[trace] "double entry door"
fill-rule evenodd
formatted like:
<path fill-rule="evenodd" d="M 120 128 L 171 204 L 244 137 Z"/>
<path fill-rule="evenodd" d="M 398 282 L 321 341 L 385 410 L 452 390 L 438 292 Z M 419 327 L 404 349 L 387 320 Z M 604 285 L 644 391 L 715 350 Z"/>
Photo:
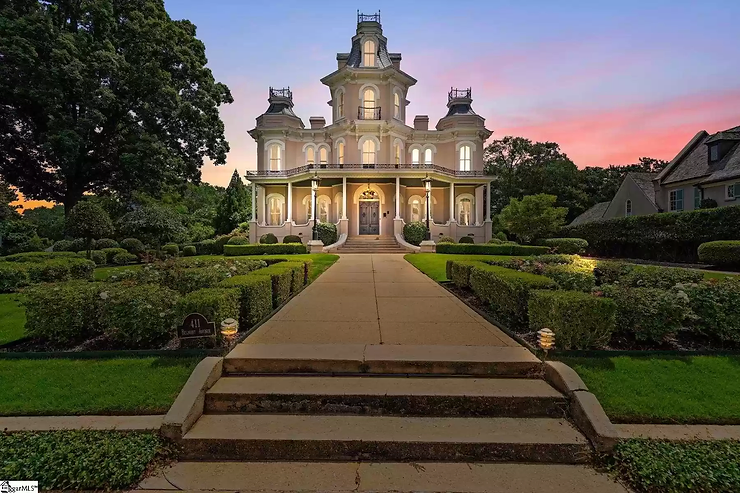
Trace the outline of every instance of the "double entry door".
<path fill-rule="evenodd" d="M 359 235 L 379 235 L 379 201 L 359 201 Z"/>

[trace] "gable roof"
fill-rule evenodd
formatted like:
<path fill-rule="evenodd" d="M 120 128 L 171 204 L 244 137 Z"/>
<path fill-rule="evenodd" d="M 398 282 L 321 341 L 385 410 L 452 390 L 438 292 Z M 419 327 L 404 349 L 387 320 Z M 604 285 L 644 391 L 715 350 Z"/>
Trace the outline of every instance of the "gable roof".
<path fill-rule="evenodd" d="M 610 205 L 610 201 L 607 201 L 596 204 L 578 216 L 570 223 L 570 226 L 592 222 L 602 219 L 604 214 Z"/>
<path fill-rule="evenodd" d="M 704 131 L 700 131 L 692 139 L 658 176 L 661 185 L 702 178 L 701 183 L 707 183 L 729 179 L 740 178 L 740 125 L 711 135 Z M 734 146 L 718 161 L 710 163 L 708 154 L 709 150 L 707 144 L 715 141 L 725 141 L 734 142 Z"/>
<path fill-rule="evenodd" d="M 630 177 L 635 183 L 645 194 L 651 203 L 655 204 L 655 191 L 653 182 L 659 175 L 658 173 L 644 172 L 628 172 L 625 178 Z"/>

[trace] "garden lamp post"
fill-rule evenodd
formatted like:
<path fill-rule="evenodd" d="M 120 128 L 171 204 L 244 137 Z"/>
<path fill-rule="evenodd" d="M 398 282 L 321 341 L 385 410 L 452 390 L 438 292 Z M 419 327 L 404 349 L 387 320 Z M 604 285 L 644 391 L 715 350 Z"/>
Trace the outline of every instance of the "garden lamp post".
<path fill-rule="evenodd" d="M 544 350 L 545 354 L 544 360 L 546 359 L 549 350 L 554 348 L 555 342 L 555 334 L 550 328 L 544 328 L 538 331 L 538 343 L 540 347 Z"/>
<path fill-rule="evenodd" d="M 426 228 L 427 228 L 425 240 L 431 240 L 430 221 L 430 209 L 431 191 L 431 187 L 432 179 L 428 177 L 428 173 L 425 178 L 421 181 L 423 182 L 426 194 Z"/>
<path fill-rule="evenodd" d="M 318 235 L 316 211 L 317 203 L 317 196 L 321 179 L 316 171 L 314 176 L 311 180 L 311 186 L 313 198 L 313 207 L 312 211 L 313 219 L 313 231 L 312 240 L 319 240 Z"/>

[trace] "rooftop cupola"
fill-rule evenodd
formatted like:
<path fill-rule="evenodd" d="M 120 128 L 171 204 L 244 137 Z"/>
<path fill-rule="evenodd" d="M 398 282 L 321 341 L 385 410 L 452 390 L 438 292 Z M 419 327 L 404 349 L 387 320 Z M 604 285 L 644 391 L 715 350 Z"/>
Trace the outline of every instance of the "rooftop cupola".
<path fill-rule="evenodd" d="M 278 89 L 270 87 L 268 100 L 269 106 L 265 114 L 285 114 L 293 116 L 297 116 L 292 111 L 293 106 L 292 93 L 289 87 Z"/>
<path fill-rule="evenodd" d="M 367 34 L 371 34 L 382 35 L 382 27 L 380 21 L 380 10 L 374 14 L 367 14 L 361 13 L 358 9 L 357 14 L 357 28 L 356 35 Z"/>
<path fill-rule="evenodd" d="M 462 89 L 451 88 L 450 92 L 448 94 L 448 104 L 447 102 L 448 112 L 446 116 L 459 115 L 476 115 L 471 106 L 472 102 L 472 88 Z"/>

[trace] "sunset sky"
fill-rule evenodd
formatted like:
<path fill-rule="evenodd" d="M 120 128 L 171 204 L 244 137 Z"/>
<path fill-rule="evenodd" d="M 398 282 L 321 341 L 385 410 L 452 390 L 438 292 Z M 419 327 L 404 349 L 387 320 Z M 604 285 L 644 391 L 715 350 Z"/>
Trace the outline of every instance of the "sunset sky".
<path fill-rule="evenodd" d="M 348 52 L 356 27 L 356 8 L 369 14 L 381 9 L 381 21 L 390 51 L 403 53 L 402 69 L 419 81 L 409 92 L 408 125 L 416 114 L 429 114 L 432 127 L 444 114 L 448 88 L 473 86 L 473 109 L 485 118 L 493 139 L 511 135 L 557 142 L 579 167 L 633 163 L 642 155 L 670 160 L 696 132 L 702 129 L 712 132 L 740 124 L 740 31 L 736 25 L 740 14 L 740 1 L 630 1 L 608 2 L 553 0 L 479 1 L 468 0 L 442 1 L 398 0 L 353 3 L 341 1 L 164 0 L 171 18 L 189 18 L 198 28 L 198 37 L 205 42 L 209 64 L 218 80 L 230 86 L 235 102 L 221 109 L 231 150 L 226 167 L 203 166 L 203 180 L 225 186 L 235 167 L 240 173 L 256 167 L 256 143 L 246 134 L 267 106 L 268 86 L 292 88 L 296 112 L 308 127 L 309 116 L 323 116 L 330 122 L 329 91 L 318 80 L 336 69 L 336 52 Z"/>

